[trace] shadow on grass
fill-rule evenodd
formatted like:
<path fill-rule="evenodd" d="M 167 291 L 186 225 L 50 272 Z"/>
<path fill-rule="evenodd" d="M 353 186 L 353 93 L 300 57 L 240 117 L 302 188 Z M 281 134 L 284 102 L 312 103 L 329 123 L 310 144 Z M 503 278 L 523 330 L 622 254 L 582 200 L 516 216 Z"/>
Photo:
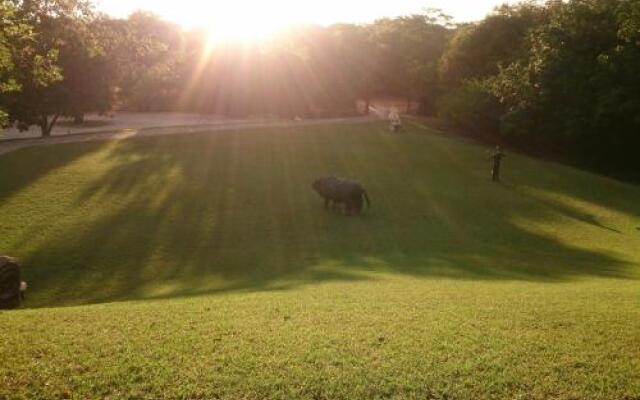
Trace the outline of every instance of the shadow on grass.
<path fill-rule="evenodd" d="M 64 151 L 51 151 L 51 147 L 39 148 L 35 147 L 22 149 L 6 154 L 0 155 L 0 171 L 4 172 L 0 184 L 0 204 L 8 199 L 14 194 L 24 188 L 34 183 L 40 178 L 45 176 L 71 163 L 79 158 L 99 150 L 106 143 L 96 143 L 91 146 L 74 144 L 68 145 Z"/>
<path fill-rule="evenodd" d="M 366 128 L 314 128 L 318 133 L 308 134 L 284 130 L 138 139 L 121 142 L 108 153 L 110 167 L 84 187 L 72 211 L 79 218 L 60 226 L 42 244 L 24 258 L 33 292 L 26 306 L 36 307 L 259 290 L 284 290 L 306 284 L 374 279 L 376 272 L 459 279 L 556 281 L 591 276 L 630 278 L 635 264 L 624 254 L 603 252 L 526 229 L 514 221 L 521 218 L 553 222 L 563 215 L 602 228 L 602 240 L 614 240 L 620 233 L 600 224 L 595 217 L 567 206 L 532 198 L 507 185 L 493 185 L 477 165 L 483 150 L 438 138 L 409 135 L 400 139 L 379 129 Z M 360 217 L 348 218 L 326 212 L 308 185 L 314 178 L 329 172 L 359 178 L 373 198 L 373 208 Z M 610 190 L 622 190 L 637 201 L 638 191 L 609 181 Z M 546 190 L 562 190 L 568 186 L 558 177 L 556 185 L 539 185 Z M 591 198 L 592 202 L 613 208 L 619 203 Z M 623 202 L 620 212 L 637 212 L 637 207 Z M 526 184 L 536 186 L 539 182 L 532 178 Z"/>

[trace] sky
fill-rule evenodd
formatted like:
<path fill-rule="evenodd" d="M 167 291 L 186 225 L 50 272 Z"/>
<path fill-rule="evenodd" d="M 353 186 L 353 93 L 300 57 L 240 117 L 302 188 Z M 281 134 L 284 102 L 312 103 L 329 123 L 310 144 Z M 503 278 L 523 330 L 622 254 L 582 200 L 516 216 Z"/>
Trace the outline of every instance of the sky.
<path fill-rule="evenodd" d="M 247 13 L 276 20 L 280 23 L 311 23 L 328 24 L 336 22 L 369 22 L 379 17 L 403 15 L 418 12 L 425 8 L 440 8 L 460 22 L 479 20 L 492 10 L 494 6 L 506 2 L 499 0 L 347 0 L 330 0 L 316 1 L 294 0 L 226 0 L 222 1 L 210 0 L 98 0 L 98 9 L 114 16 L 125 17 L 135 10 L 143 9 L 148 10 L 187 27 L 205 27 L 214 21 L 241 18 Z"/>
<path fill-rule="evenodd" d="M 147 10 L 187 28 L 205 28 L 214 36 L 222 38 L 249 38 L 267 34 L 289 25 L 306 23 L 326 25 L 339 22 L 364 23 L 386 16 L 391 17 L 419 12 L 427 8 L 437 8 L 454 17 L 455 22 L 466 22 L 481 19 L 497 5 L 507 2 L 513 3 L 517 0 L 319 0 L 312 1 L 304 0 L 157 0 L 98 0 L 98 10 L 116 17 L 125 17 L 137 10 Z"/>

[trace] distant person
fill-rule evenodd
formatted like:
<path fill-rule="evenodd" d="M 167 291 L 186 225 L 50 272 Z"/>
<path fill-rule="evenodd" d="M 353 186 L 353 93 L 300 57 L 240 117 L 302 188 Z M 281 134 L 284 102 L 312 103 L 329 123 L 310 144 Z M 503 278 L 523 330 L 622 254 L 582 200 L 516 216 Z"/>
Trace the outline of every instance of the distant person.
<path fill-rule="evenodd" d="M 502 151 L 501 147 L 498 145 L 491 153 L 490 157 L 489 157 L 492 161 L 492 170 L 491 172 L 493 181 L 496 182 L 500 181 L 500 169 L 502 160 L 506 155 Z"/>
<path fill-rule="evenodd" d="M 393 108 L 390 112 L 388 118 L 389 116 L 390 126 L 390 130 L 393 132 L 398 132 L 401 130 L 402 124 L 400 117 L 400 116 L 397 109 Z"/>

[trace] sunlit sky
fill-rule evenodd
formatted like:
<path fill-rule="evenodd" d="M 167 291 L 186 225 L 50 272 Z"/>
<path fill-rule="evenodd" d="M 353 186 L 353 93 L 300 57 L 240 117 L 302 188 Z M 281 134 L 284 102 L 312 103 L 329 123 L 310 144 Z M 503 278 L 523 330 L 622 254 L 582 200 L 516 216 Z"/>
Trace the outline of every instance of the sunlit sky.
<path fill-rule="evenodd" d="M 134 11 L 144 9 L 189 28 L 202 27 L 217 35 L 232 37 L 236 36 L 253 37 L 269 33 L 289 25 L 310 23 L 325 25 L 338 22 L 366 23 L 381 17 L 404 15 L 419 12 L 426 8 L 439 8 L 459 22 L 463 22 L 481 19 L 497 5 L 507 2 L 514 4 L 515 0 L 357 0 L 223 0 L 98 0 L 98 10 L 117 17 L 125 17 Z"/>

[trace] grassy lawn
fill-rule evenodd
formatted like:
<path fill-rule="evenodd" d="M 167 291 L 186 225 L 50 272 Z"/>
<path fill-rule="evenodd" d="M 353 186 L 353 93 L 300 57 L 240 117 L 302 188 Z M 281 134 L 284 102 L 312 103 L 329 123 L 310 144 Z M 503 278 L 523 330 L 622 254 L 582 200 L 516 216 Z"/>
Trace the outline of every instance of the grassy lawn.
<path fill-rule="evenodd" d="M 0 313 L 0 399 L 25 398 L 262 398 L 571 399 L 640 399 L 640 188 L 570 168 L 511 154 L 505 160 L 503 184 L 491 183 L 486 148 L 439 135 L 415 122 L 401 135 L 391 135 L 384 124 L 364 124 L 252 130 L 37 147 L 0 156 L 0 253 L 20 257 L 31 290 L 22 310 Z M 312 179 L 329 173 L 357 179 L 368 191 L 374 205 L 361 216 L 349 218 L 324 211 L 321 199 L 309 188 Z"/>

